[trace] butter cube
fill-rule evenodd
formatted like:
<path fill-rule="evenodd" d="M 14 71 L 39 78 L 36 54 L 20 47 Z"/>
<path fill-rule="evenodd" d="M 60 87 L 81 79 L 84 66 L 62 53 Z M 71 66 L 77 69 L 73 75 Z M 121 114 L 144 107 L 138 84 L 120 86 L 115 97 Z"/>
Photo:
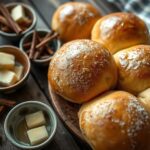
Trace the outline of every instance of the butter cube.
<path fill-rule="evenodd" d="M 22 78 L 23 72 L 24 67 L 21 65 L 17 66 L 15 66 L 14 69 L 14 71 L 16 74 L 18 81 Z"/>
<path fill-rule="evenodd" d="M 22 21 L 23 19 L 24 21 L 25 15 L 24 8 L 20 5 L 18 5 L 11 10 L 11 15 L 14 21 L 16 21 L 18 23 Z"/>
<path fill-rule="evenodd" d="M 48 138 L 48 134 L 47 130 L 45 126 L 41 126 L 41 127 L 34 128 L 27 131 L 27 134 L 30 141 L 31 145 L 36 145 L 41 143 L 47 139 Z"/>
<path fill-rule="evenodd" d="M 3 86 L 8 86 L 12 85 L 17 82 L 17 77 L 15 73 L 11 71 L 5 70 L 1 70 L 0 73 L 0 85 Z"/>
<path fill-rule="evenodd" d="M 46 121 L 44 115 L 42 111 L 38 111 L 38 112 L 33 113 L 25 116 L 25 118 L 27 125 L 28 128 L 32 128 L 42 125 L 46 124 Z"/>
<path fill-rule="evenodd" d="M 15 64 L 15 56 L 7 53 L 0 52 L 0 69 L 13 69 Z"/>

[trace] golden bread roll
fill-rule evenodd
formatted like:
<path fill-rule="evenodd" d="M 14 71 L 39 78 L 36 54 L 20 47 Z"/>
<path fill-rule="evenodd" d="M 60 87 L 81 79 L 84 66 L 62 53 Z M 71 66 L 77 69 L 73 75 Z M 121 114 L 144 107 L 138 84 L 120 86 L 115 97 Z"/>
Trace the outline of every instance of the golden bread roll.
<path fill-rule="evenodd" d="M 55 12 L 52 18 L 52 22 L 51 26 L 53 30 L 59 33 L 61 40 L 63 40 L 65 42 L 70 41 L 76 39 L 85 39 L 90 38 L 91 34 L 91 31 L 95 23 L 101 16 L 99 12 L 90 4 L 89 3 L 75 2 L 68 2 L 58 7 L 58 8 Z"/>
<path fill-rule="evenodd" d="M 142 91 L 150 87 L 150 45 L 137 45 L 123 50 L 118 52 L 114 55 L 115 60 L 118 70 L 118 88 L 132 93 L 136 95 L 137 94 Z"/>
<path fill-rule="evenodd" d="M 135 96 L 134 96 L 129 93 L 122 91 L 114 91 L 116 92 L 112 92 L 106 93 L 96 98 L 92 101 L 86 103 L 80 108 L 79 115 L 79 121 L 81 130 L 85 138 L 94 150 L 150 150 L 150 115 L 140 103 Z"/>
<path fill-rule="evenodd" d="M 149 111 L 150 113 L 150 88 L 147 89 L 139 93 L 137 96 L 140 102 L 144 105 L 148 112 Z"/>
<path fill-rule="evenodd" d="M 63 97 L 68 100 L 75 103 L 81 103 L 89 100 L 99 94 L 115 87 L 117 79 L 117 69 L 113 57 L 107 49 L 102 46 L 98 43 L 91 40 L 76 40 L 67 43 L 62 46 L 55 54 L 51 61 L 48 73 L 48 79 L 50 84 L 52 88 L 55 92 Z"/>
<path fill-rule="evenodd" d="M 133 14 L 124 12 L 119 12 L 121 13 L 113 13 L 105 16 L 98 20 L 94 26 L 92 32 L 92 40 L 96 41 L 102 44 L 113 54 L 120 50 L 136 45 L 141 44 L 148 44 L 150 41 L 149 32 L 147 27 L 145 23 L 139 18 Z"/>

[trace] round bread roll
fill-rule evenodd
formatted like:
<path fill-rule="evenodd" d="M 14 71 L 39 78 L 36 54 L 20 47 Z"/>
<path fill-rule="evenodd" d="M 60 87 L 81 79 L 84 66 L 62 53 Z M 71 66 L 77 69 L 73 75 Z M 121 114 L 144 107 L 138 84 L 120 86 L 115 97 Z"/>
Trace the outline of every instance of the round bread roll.
<path fill-rule="evenodd" d="M 144 106 L 147 110 L 148 111 L 150 112 L 150 88 L 147 89 L 141 92 L 137 95 L 138 99 Z"/>
<path fill-rule="evenodd" d="M 94 150 L 150 150 L 150 115 L 143 106 L 139 102 L 136 97 L 132 95 L 129 93 L 122 91 L 116 91 L 114 92 L 110 92 L 103 95 L 94 99 L 94 100 L 89 102 L 85 104 L 80 108 L 79 115 L 79 121 L 81 130 L 85 138 Z"/>
<path fill-rule="evenodd" d="M 117 70 L 116 65 L 112 56 L 109 51 L 98 43 L 90 40 L 76 40 L 67 43 L 62 46 L 55 54 L 51 61 L 48 73 L 48 79 L 50 84 L 52 88 L 55 92 L 63 97 L 68 100 L 75 103 L 81 103 L 89 100 L 99 94 L 115 87 L 117 79 Z"/>
<path fill-rule="evenodd" d="M 148 44 L 150 41 L 149 32 L 147 27 L 145 23 L 141 19 L 134 15 L 130 13 L 122 12 L 118 13 L 113 13 L 109 15 L 107 15 L 98 20 L 94 26 L 92 32 L 92 40 L 96 41 L 102 44 L 113 54 L 120 50 L 136 45 L 141 44 Z"/>
<path fill-rule="evenodd" d="M 85 39 L 90 38 L 91 34 L 91 31 L 95 23 L 101 16 L 99 12 L 90 4 L 89 3 L 75 2 L 69 2 L 62 5 L 57 9 L 52 18 L 52 22 L 51 26 L 53 30 L 59 33 L 61 40 L 63 40 L 65 42 L 70 41 L 76 39 Z"/>
<path fill-rule="evenodd" d="M 118 52 L 114 56 L 118 70 L 118 88 L 132 93 L 136 95 L 137 94 L 142 91 L 150 87 L 150 46 L 148 45 L 137 45 L 123 50 Z"/>

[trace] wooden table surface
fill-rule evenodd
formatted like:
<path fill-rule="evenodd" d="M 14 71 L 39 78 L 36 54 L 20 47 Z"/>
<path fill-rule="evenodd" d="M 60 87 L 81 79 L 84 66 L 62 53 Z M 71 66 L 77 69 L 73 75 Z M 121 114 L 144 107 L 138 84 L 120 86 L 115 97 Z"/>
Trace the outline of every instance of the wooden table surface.
<path fill-rule="evenodd" d="M 47 77 L 47 73 L 48 67 L 40 67 L 33 64 L 32 63 L 32 67 L 30 75 L 25 86 L 20 89 L 14 93 L 5 95 L 0 93 L 0 98 L 5 98 L 14 100 L 18 103 L 25 101 L 34 100 L 43 102 L 51 106 L 51 102 L 50 97 L 48 91 Z M 55 135 L 53 139 L 49 145 L 42 150 L 49 150 L 47 149 L 54 150 L 90 150 L 90 148 L 71 133 L 70 132 L 65 126 L 59 118 L 57 118 L 58 124 L 57 130 Z M 50 28 L 50 23 L 52 15 L 56 8 L 60 5 L 65 2 L 67 2 L 67 0 L 0 0 L 1 2 L 8 3 L 13 1 L 14 2 L 22 2 L 28 4 L 33 7 L 37 15 L 38 20 L 37 23 L 36 28 L 43 28 L 47 29 Z M 5 136 L 3 128 L 4 119 L 7 114 L 9 110 L 7 110 L 4 114 L 0 116 L 0 134 L 2 137 L 2 142 L 0 142 L 0 150 L 19 150 L 19 148 L 17 148 L 10 143 Z M 106 0 L 84 0 L 84 1 L 92 3 L 97 9 L 101 11 L 103 15 L 111 12 L 118 11 L 119 11 L 116 7 L 111 4 L 107 3 Z M 10 41 L 5 40 L 0 37 L 0 45 L 4 45 L 9 44 L 13 45 L 18 46 L 19 43 L 10 43 Z"/>

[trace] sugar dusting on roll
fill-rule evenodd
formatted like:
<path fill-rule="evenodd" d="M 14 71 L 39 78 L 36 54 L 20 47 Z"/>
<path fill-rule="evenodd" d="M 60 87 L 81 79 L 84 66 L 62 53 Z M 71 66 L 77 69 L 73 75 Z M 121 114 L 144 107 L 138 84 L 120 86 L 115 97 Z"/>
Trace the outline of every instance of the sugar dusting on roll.
<path fill-rule="evenodd" d="M 55 12 L 52 18 L 52 22 L 51 25 L 52 29 L 59 33 L 59 35 L 62 41 L 65 42 L 77 39 L 89 39 L 91 34 L 91 31 L 95 23 L 101 16 L 101 15 L 98 10 L 91 5 L 90 3 L 76 2 L 68 2 L 58 7 L 58 8 Z"/>
<path fill-rule="evenodd" d="M 85 104 L 80 108 L 79 115 L 79 122 L 81 130 L 84 136 L 87 141 L 92 147 L 95 150 L 149 150 L 150 148 L 149 141 L 150 143 L 150 115 L 146 110 L 141 104 L 136 97 L 131 94 L 127 92 L 121 91 L 115 91 L 113 92 L 109 92 L 102 95 Z"/>
<path fill-rule="evenodd" d="M 117 72 L 116 65 L 112 56 L 108 50 L 98 43 L 90 40 L 77 40 L 70 42 L 63 45 L 55 54 L 50 64 L 48 75 L 49 82 L 51 86 L 54 91 L 55 92 L 63 97 L 68 100 L 75 103 L 81 103 L 87 101 L 101 93 L 110 89 L 112 89 L 115 87 L 117 80 Z"/>
<path fill-rule="evenodd" d="M 118 88 L 132 93 L 136 95 L 137 94 L 150 87 L 150 46 L 148 45 L 137 45 L 123 50 L 118 52 L 114 55 L 115 60 L 118 70 Z"/>
<path fill-rule="evenodd" d="M 100 43 L 104 45 L 112 54 L 116 53 L 116 52 L 129 47 L 140 44 L 149 44 L 150 42 L 150 38 L 148 29 L 145 23 L 145 22 L 135 15 L 130 13 L 122 12 L 118 12 L 120 13 L 113 13 L 105 16 L 99 19 L 94 26 L 92 30 L 92 34 L 91 39 Z"/>

